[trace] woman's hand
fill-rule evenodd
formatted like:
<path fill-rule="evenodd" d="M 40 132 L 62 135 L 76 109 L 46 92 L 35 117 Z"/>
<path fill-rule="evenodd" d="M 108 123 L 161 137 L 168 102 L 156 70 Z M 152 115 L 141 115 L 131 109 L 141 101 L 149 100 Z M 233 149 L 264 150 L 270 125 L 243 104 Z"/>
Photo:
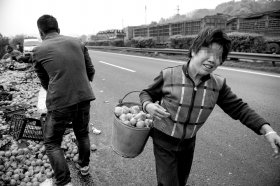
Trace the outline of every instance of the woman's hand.
<path fill-rule="evenodd" d="M 270 125 L 266 124 L 264 124 L 261 128 L 260 132 L 263 134 L 264 134 L 265 139 L 269 142 L 274 152 L 273 157 L 275 158 L 279 158 L 280 156 L 280 151 L 279 153 L 280 147 L 280 137 L 273 129 Z"/>
<path fill-rule="evenodd" d="M 146 111 L 152 116 L 160 120 L 160 119 L 169 117 L 170 115 L 164 108 L 157 103 L 151 103 L 153 102 L 149 103 L 146 106 Z"/>
<path fill-rule="evenodd" d="M 276 132 L 272 131 L 273 132 L 269 132 L 266 134 L 265 135 L 266 140 L 269 142 L 274 152 L 273 157 L 275 158 L 279 158 L 280 156 L 280 151 L 279 153 L 280 147 L 280 138 L 279 134 L 278 136 Z"/>

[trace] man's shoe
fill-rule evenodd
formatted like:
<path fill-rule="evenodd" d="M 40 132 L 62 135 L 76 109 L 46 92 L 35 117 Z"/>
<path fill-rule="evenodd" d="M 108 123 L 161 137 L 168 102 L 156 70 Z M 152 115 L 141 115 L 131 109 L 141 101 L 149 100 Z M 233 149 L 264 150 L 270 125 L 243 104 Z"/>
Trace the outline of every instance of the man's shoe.
<path fill-rule="evenodd" d="M 43 182 L 39 184 L 41 185 L 38 186 L 55 186 L 54 182 L 55 181 L 51 178 L 47 179 Z M 74 185 L 70 182 L 65 185 L 63 186 L 72 186 Z"/>
<path fill-rule="evenodd" d="M 74 185 L 70 182 L 65 185 L 63 186 L 72 186 Z"/>
<path fill-rule="evenodd" d="M 47 179 L 43 182 L 39 184 L 41 185 L 39 186 L 53 186 L 53 179 L 51 178 Z"/>
<path fill-rule="evenodd" d="M 82 167 L 77 163 L 75 163 L 76 168 L 79 169 L 80 173 L 84 176 L 88 175 L 89 173 L 89 166 L 86 166 Z"/>

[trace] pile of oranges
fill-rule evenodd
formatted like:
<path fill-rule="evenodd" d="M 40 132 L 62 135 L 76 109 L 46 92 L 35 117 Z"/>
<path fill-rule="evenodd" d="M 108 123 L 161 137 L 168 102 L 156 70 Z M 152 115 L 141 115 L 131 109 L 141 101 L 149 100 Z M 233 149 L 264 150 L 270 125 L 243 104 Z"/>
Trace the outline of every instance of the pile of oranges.
<path fill-rule="evenodd" d="M 124 106 L 119 106 L 115 107 L 114 113 L 119 120 L 126 125 L 133 127 L 143 128 L 146 127 L 150 128 L 152 125 L 153 120 L 150 114 L 146 114 L 146 113 L 142 111 L 138 105 L 135 105 L 130 107 L 123 105 Z"/>
<path fill-rule="evenodd" d="M 17 186 L 15 185 L 24 186 L 39 186 L 40 183 L 53 176 L 53 171 L 46 153 L 45 147 L 42 142 L 37 141 L 29 140 L 24 141 L 26 147 L 20 147 L 19 141 L 11 140 L 11 144 L 7 150 L 0 150 L 0 185 L 6 185 Z M 75 142 L 76 138 L 73 132 L 72 132 L 64 136 L 61 146 L 65 153 L 65 158 L 71 161 L 78 161 L 78 150 L 77 146 Z"/>

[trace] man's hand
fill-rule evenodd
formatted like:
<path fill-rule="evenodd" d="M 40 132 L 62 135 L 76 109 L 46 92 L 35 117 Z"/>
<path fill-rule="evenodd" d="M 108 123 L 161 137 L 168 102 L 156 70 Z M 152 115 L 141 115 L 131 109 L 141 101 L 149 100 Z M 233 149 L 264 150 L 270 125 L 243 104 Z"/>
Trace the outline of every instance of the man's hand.
<path fill-rule="evenodd" d="M 148 103 L 146 107 L 146 111 L 152 116 L 160 120 L 160 119 L 169 117 L 170 115 L 163 107 L 156 103 Z"/>
<path fill-rule="evenodd" d="M 279 158 L 280 156 L 280 151 L 279 153 L 280 147 L 280 138 L 279 134 L 278 136 L 276 132 L 272 131 L 273 132 L 269 132 L 266 134 L 265 135 L 266 140 L 269 142 L 274 152 L 273 157 L 275 158 Z"/>

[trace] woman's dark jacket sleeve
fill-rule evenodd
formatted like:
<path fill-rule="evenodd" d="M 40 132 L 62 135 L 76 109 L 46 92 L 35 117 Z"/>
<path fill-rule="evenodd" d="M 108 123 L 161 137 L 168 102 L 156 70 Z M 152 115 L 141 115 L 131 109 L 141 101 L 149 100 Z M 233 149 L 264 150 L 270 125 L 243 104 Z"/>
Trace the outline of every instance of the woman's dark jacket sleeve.
<path fill-rule="evenodd" d="M 261 135 L 260 131 L 261 127 L 265 124 L 269 123 L 259 115 L 252 109 L 250 108 L 248 104 L 244 102 L 241 98 L 239 98 L 232 92 L 230 87 L 226 84 L 226 80 L 223 86 L 219 93 L 219 95 L 217 103 L 222 110 L 226 113 L 232 118 L 236 120 L 240 120 L 241 123 L 245 125 L 256 133 Z"/>
<path fill-rule="evenodd" d="M 153 84 L 151 84 L 148 88 L 141 91 L 139 97 L 140 97 L 140 101 L 142 105 L 146 101 L 154 102 L 159 101 L 162 99 L 163 93 L 162 95 L 163 78 L 162 72 L 160 72 L 160 73 L 154 80 Z"/>

